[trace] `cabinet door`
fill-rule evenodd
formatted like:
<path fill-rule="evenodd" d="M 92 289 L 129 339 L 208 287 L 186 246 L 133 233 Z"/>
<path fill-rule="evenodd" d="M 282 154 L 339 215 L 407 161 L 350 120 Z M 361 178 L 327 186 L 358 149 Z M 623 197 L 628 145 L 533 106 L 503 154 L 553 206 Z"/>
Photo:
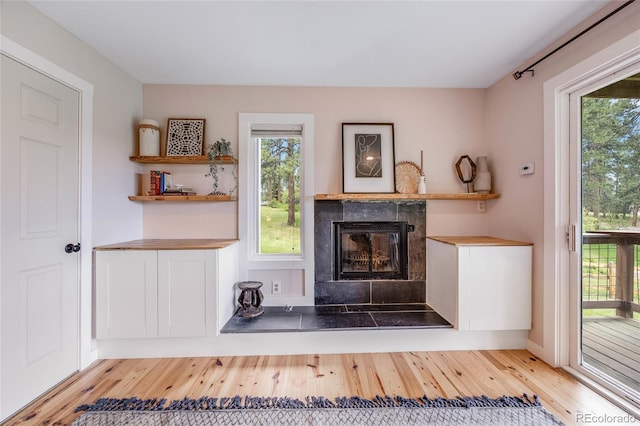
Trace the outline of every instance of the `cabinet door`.
<path fill-rule="evenodd" d="M 459 330 L 514 330 L 531 329 L 531 246 L 498 246 L 496 247 L 460 247 L 458 252 L 459 260 L 460 321 Z"/>
<path fill-rule="evenodd" d="M 216 250 L 159 250 L 158 255 L 158 306 L 159 336 L 164 337 L 199 337 L 213 335 L 215 331 L 215 262 Z"/>
<path fill-rule="evenodd" d="M 157 337 L 157 251 L 123 250 L 96 251 L 96 335 L 97 339 L 108 338 L 140 338 Z"/>
<path fill-rule="evenodd" d="M 457 250 L 456 246 L 432 240 L 427 240 L 428 245 L 427 250 L 428 260 L 427 299 L 427 303 L 440 315 L 456 327 L 458 327 L 458 263 Z"/>

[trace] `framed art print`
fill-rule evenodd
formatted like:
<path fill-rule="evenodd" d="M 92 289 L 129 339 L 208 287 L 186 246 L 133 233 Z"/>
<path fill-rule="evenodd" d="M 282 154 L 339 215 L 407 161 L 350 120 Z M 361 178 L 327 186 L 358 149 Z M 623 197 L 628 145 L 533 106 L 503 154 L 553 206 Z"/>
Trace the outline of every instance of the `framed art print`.
<path fill-rule="evenodd" d="M 166 156 L 198 156 L 203 155 L 203 151 L 205 124 L 205 119 L 184 119 L 168 118 Z"/>
<path fill-rule="evenodd" d="M 395 169 L 394 130 L 393 123 L 342 123 L 343 173 L 343 193 L 395 193 Z"/>

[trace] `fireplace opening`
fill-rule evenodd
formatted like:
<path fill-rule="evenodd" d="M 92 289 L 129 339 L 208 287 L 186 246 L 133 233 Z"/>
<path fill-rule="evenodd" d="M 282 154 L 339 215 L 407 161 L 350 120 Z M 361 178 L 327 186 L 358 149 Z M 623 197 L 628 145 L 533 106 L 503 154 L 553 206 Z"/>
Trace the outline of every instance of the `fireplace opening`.
<path fill-rule="evenodd" d="M 408 259 L 407 232 L 413 231 L 413 226 L 405 222 L 334 222 L 334 280 L 389 279 L 408 280 Z"/>

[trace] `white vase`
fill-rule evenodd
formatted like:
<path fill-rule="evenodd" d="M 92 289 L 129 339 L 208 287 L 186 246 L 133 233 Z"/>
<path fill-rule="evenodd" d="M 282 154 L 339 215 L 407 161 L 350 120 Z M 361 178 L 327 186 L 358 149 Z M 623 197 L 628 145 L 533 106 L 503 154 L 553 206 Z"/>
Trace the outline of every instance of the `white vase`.
<path fill-rule="evenodd" d="M 426 176 L 423 175 L 419 177 L 418 188 L 418 194 L 425 194 L 427 193 L 426 186 Z"/>
<path fill-rule="evenodd" d="M 486 156 L 481 156 L 476 158 L 476 162 L 477 170 L 476 176 L 473 182 L 474 186 L 474 191 L 478 193 L 485 194 L 490 193 L 491 189 L 491 175 L 488 169 L 487 158 Z"/>
<path fill-rule="evenodd" d="M 158 121 L 147 119 L 142 119 L 139 124 L 139 156 L 160 156 L 160 130 Z"/>

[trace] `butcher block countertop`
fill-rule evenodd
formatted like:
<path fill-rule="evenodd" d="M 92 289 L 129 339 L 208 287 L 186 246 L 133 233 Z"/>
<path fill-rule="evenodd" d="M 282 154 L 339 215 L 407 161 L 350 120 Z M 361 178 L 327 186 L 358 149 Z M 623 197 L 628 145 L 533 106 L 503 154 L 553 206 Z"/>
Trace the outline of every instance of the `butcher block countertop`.
<path fill-rule="evenodd" d="M 516 241 L 497 238 L 486 236 L 430 236 L 426 238 L 433 240 L 452 245 L 461 246 L 530 246 L 534 243 Z"/>
<path fill-rule="evenodd" d="M 131 241 L 100 246 L 95 247 L 95 250 L 194 250 L 221 249 L 230 246 L 239 240 L 227 239 L 141 239 Z"/>

